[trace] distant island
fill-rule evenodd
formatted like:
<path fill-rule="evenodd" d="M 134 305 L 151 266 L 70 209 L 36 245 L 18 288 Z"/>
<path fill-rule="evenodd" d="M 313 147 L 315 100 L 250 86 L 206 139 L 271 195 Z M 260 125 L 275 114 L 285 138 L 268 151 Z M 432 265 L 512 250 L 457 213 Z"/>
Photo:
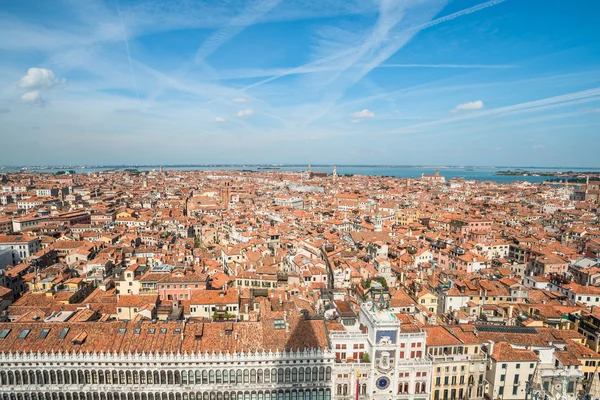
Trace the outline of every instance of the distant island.
<path fill-rule="evenodd" d="M 553 176 L 551 177 L 560 176 L 566 173 L 556 172 L 533 172 L 521 170 L 508 170 L 504 171 L 499 171 L 494 174 L 497 176 Z"/>
<path fill-rule="evenodd" d="M 516 169 L 518 170 L 513 170 L 499 171 L 494 174 L 497 176 L 520 176 L 545 177 L 549 177 L 548 182 L 557 182 L 580 183 L 585 183 L 588 176 L 593 179 L 598 179 L 599 175 L 597 171 L 566 171 L 562 172 L 558 171 L 549 172 L 531 171 Z"/>

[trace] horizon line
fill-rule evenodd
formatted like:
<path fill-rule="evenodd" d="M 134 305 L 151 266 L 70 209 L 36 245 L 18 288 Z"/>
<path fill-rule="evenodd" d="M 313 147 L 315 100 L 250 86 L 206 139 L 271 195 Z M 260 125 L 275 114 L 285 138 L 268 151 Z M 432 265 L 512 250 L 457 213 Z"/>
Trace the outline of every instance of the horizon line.
<path fill-rule="evenodd" d="M 286 164 L 282 163 L 220 163 L 190 164 L 186 163 L 178 164 L 157 163 L 149 164 L 141 163 L 139 164 L 43 164 L 35 165 L 31 164 L 27 165 L 0 165 L 0 169 L 11 168 L 33 168 L 37 169 L 42 168 L 54 169 L 61 168 L 76 168 L 80 169 L 89 168 L 112 168 L 135 167 L 146 168 L 153 167 L 237 167 L 269 166 L 270 167 L 307 167 L 309 164 L 312 167 L 363 167 L 371 168 L 373 167 L 388 168 L 491 168 L 497 169 L 502 168 L 516 168 L 520 169 L 527 168 L 550 169 L 583 169 L 600 170 L 600 166 L 596 167 L 582 166 L 553 166 L 517 165 L 472 165 L 430 164 L 329 164 L 307 163 L 290 163 Z"/>

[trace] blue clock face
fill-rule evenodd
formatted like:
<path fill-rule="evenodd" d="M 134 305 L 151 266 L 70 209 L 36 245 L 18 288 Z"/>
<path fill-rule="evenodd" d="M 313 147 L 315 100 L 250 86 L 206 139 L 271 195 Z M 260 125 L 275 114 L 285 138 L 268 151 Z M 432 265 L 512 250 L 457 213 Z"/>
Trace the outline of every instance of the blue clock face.
<path fill-rule="evenodd" d="M 376 384 L 379 389 L 385 389 L 389 386 L 390 382 L 390 380 L 386 377 L 381 377 L 377 379 Z"/>

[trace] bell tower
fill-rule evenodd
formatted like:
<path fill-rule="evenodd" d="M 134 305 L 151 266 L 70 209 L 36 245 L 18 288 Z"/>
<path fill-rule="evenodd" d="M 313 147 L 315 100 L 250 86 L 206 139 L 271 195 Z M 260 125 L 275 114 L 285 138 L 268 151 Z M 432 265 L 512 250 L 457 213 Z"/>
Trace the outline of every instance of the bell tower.
<path fill-rule="evenodd" d="M 229 204 L 231 197 L 231 189 L 230 182 L 228 181 L 226 182 L 225 182 L 221 188 L 221 203 L 223 208 L 227 209 L 229 208 Z"/>

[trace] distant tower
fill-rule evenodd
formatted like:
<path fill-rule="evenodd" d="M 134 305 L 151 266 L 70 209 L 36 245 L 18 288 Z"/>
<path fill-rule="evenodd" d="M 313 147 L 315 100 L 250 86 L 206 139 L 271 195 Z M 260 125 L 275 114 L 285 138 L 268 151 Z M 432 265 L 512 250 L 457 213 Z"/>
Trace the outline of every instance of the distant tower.
<path fill-rule="evenodd" d="M 163 166 L 160 166 L 160 172 L 162 175 L 163 171 Z"/>
<path fill-rule="evenodd" d="M 337 170 L 336 166 L 333 166 L 333 170 L 332 177 L 333 175 L 333 180 L 336 181 L 338 177 Z"/>
<path fill-rule="evenodd" d="M 589 176 L 590 175 L 586 176 L 586 194 L 588 193 L 589 189 Z"/>
<path fill-rule="evenodd" d="M 380 232 L 382 231 L 383 219 L 380 213 L 378 212 L 375 217 L 374 231 L 376 232 Z"/>
<path fill-rule="evenodd" d="M 145 178 L 143 181 L 143 188 L 147 188 L 148 187 L 147 182 L 147 181 Z"/>
<path fill-rule="evenodd" d="M 221 188 L 221 201 L 223 208 L 228 209 L 231 196 L 231 189 L 230 182 L 225 182 L 223 186 Z"/>
<path fill-rule="evenodd" d="M 312 172 L 311 166 L 312 165 L 308 164 L 307 171 L 308 174 L 310 175 Z"/>

